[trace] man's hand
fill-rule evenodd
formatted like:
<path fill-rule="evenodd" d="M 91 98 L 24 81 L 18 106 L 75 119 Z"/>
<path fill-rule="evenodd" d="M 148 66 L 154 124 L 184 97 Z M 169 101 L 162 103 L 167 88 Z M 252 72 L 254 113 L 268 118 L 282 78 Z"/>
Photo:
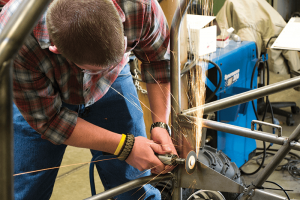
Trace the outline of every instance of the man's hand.
<path fill-rule="evenodd" d="M 156 127 L 152 129 L 151 134 L 151 138 L 156 144 L 160 144 L 162 148 L 162 149 L 165 153 L 163 154 L 174 154 L 178 155 L 171 138 L 169 135 L 168 131 L 166 129 L 158 127 Z M 172 170 L 176 167 L 172 166 L 165 166 L 165 172 L 173 171 Z"/>
<path fill-rule="evenodd" d="M 155 154 L 155 153 L 159 154 L 163 154 L 170 153 L 164 151 L 161 145 L 157 144 L 153 141 L 143 137 L 140 136 L 135 138 L 135 141 L 134 146 L 129 156 L 126 160 L 127 163 L 141 171 L 148 170 L 146 169 L 151 169 L 151 172 L 156 174 L 160 174 L 160 173 L 164 174 L 168 172 L 169 171 L 165 170 L 165 166 L 158 158 Z"/>

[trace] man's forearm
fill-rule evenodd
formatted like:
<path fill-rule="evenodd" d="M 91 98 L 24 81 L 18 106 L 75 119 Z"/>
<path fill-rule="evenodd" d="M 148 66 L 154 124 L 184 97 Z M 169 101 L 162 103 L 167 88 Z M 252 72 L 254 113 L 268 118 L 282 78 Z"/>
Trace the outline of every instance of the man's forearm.
<path fill-rule="evenodd" d="M 153 122 L 161 122 L 168 123 L 169 119 L 170 105 L 170 83 L 164 83 L 160 84 L 154 83 L 152 84 L 147 84 L 148 98 L 149 98 L 150 106 L 152 112 L 152 116 Z"/>
<path fill-rule="evenodd" d="M 115 151 L 121 139 L 121 134 L 119 134 L 115 133 L 94 125 L 78 117 L 76 126 L 75 127 L 73 132 L 69 138 L 64 142 L 64 144 L 74 146 L 76 147 L 87 148 L 95 150 L 102 151 L 113 154 Z"/>

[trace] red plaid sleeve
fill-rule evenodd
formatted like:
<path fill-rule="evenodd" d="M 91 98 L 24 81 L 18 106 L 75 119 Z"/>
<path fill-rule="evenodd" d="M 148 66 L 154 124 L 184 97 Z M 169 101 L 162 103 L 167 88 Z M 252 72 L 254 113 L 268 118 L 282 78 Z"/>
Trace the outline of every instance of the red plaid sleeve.
<path fill-rule="evenodd" d="M 156 0 L 151 0 L 151 1 L 146 9 L 146 12 L 143 16 L 144 18 L 142 30 L 142 34 L 139 42 L 135 48 L 134 52 L 138 59 L 142 61 L 141 69 L 142 73 L 142 78 L 144 82 L 151 83 L 155 83 L 156 81 L 161 83 L 170 82 L 170 55 L 169 46 L 170 36 L 167 21 L 162 10 L 160 6 Z"/>
<path fill-rule="evenodd" d="M 54 144 L 62 144 L 72 133 L 77 121 L 77 113 L 62 107 L 62 101 L 58 90 L 50 77 L 45 75 L 52 73 L 46 70 L 53 69 L 49 56 L 47 54 L 48 50 L 42 50 L 34 37 L 30 35 L 23 46 L 20 50 L 14 62 L 13 75 L 13 89 L 14 101 L 23 116 L 32 128 L 42 135 L 42 138 L 49 140 Z"/>

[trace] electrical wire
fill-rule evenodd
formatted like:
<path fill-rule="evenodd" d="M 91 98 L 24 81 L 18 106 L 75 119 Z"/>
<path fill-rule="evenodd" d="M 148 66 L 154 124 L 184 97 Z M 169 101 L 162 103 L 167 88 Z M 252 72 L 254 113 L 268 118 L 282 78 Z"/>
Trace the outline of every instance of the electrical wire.
<path fill-rule="evenodd" d="M 263 140 L 263 148 L 264 148 L 262 160 L 262 164 L 254 171 L 250 173 L 249 172 L 245 172 L 241 167 L 240 170 L 243 173 L 241 174 L 248 175 L 252 175 L 257 173 L 263 166 L 265 161 L 266 155 L 266 144 Z M 261 63 L 262 59 L 260 56 L 256 62 L 252 72 L 251 80 L 250 89 L 253 89 L 253 85 L 254 75 L 257 68 L 260 63 Z M 258 114 L 255 107 L 254 101 L 252 99 L 252 105 L 256 118 L 259 119 Z M 261 125 L 259 125 L 259 130 L 262 130 Z"/>
<path fill-rule="evenodd" d="M 287 196 L 288 200 L 290 200 L 290 198 L 286 191 L 287 190 L 285 190 L 278 184 L 274 182 L 270 181 L 266 181 L 266 182 L 271 183 L 275 185 L 276 185 L 281 188 L 281 189 L 285 194 Z"/>
<path fill-rule="evenodd" d="M 95 183 L 94 178 L 94 162 L 92 161 L 95 161 L 97 157 L 98 156 L 93 156 L 90 164 L 89 170 L 90 186 L 91 190 L 91 194 L 92 196 L 96 195 Z"/>
<path fill-rule="evenodd" d="M 214 62 L 210 60 L 208 60 L 208 62 L 214 65 L 218 71 L 219 73 L 219 80 L 218 84 L 216 88 L 213 92 L 205 101 L 206 103 L 210 101 L 214 96 L 219 89 L 221 85 L 222 81 L 222 72 L 220 67 Z"/>
<path fill-rule="evenodd" d="M 266 47 L 268 49 L 269 44 L 271 40 L 278 37 L 277 35 L 273 36 L 268 40 Z"/>
<path fill-rule="evenodd" d="M 267 60 L 263 61 L 262 60 L 261 56 L 257 61 L 254 68 L 252 72 L 250 88 L 253 89 L 253 85 L 254 75 L 257 68 L 260 63 L 262 63 L 264 64 L 263 69 L 263 74 L 260 75 L 263 77 L 263 85 L 265 85 L 265 69 L 267 69 L 267 85 L 269 85 L 270 78 L 269 73 L 269 66 Z M 257 173 L 264 165 L 267 153 L 265 152 L 271 147 L 271 143 L 266 149 L 266 144 L 264 140 L 263 143 L 263 155 L 262 160 L 258 168 L 254 171 L 250 173 L 243 171 L 245 170 L 240 169 L 243 174 L 246 175 L 252 175 Z M 274 125 L 274 115 L 271 103 L 270 104 L 269 98 L 270 97 L 266 96 L 266 104 L 264 113 L 262 119 L 263 122 L 265 119 L 266 114 L 269 108 L 272 118 L 272 122 Z M 253 100 L 251 101 L 254 112 L 257 119 L 258 121 L 259 119 L 258 114 Z M 262 131 L 262 128 L 260 124 L 258 130 Z M 267 44 L 268 46 L 270 41 L 274 36 L 270 38 Z M 260 155 L 262 153 L 257 153 L 256 156 Z M 266 53 L 264 56 L 265 56 L 266 59 Z M 273 131 L 274 133 L 274 128 Z"/>
<path fill-rule="evenodd" d="M 271 188 L 265 187 L 261 187 L 261 189 L 266 189 L 271 190 L 282 191 L 282 189 Z M 284 189 L 284 191 L 295 191 L 293 190 L 288 190 Z"/>

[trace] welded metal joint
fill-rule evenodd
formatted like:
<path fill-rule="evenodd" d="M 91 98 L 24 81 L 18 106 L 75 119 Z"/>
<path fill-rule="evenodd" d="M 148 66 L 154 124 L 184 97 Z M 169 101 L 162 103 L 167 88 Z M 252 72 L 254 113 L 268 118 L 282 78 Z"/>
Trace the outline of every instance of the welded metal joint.
<path fill-rule="evenodd" d="M 290 142 L 290 146 L 292 147 L 298 145 L 299 143 L 295 141 L 291 141 L 293 142 Z"/>

